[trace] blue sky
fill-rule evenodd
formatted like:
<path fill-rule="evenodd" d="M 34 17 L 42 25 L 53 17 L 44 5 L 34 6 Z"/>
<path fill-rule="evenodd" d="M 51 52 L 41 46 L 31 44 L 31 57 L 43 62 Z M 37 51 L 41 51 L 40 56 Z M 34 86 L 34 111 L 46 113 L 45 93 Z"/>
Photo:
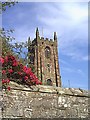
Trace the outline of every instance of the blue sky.
<path fill-rule="evenodd" d="M 3 12 L 2 19 L 2 23 L 3 27 L 7 29 L 12 29 L 12 27 L 15 31 L 13 35 L 16 39 L 14 39 L 18 42 L 22 41 L 26 41 L 30 35 L 32 41 L 34 37 L 35 39 L 35 31 L 36 27 L 38 27 L 40 32 L 40 36 L 42 36 L 42 27 L 43 29 L 43 35 L 46 39 L 46 37 L 54 39 L 53 38 L 53 32 L 55 31 L 57 32 L 58 42 L 58 47 L 59 61 L 60 69 L 62 80 L 62 86 L 65 87 L 69 87 L 88 89 L 88 3 L 86 2 L 72 2 L 74 3 L 68 2 L 39 2 L 41 3 L 35 2 L 34 3 L 28 2 L 21 2 Z"/>

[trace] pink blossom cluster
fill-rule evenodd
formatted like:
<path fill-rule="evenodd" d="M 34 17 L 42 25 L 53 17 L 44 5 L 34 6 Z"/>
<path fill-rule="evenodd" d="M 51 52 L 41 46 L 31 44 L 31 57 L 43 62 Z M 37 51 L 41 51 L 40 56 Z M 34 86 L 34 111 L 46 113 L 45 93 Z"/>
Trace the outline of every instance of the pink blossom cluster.
<path fill-rule="evenodd" d="M 21 61 L 17 61 L 17 60 L 13 55 L 9 54 L 8 55 L 4 57 L 0 57 L 0 63 L 2 66 L 2 84 L 4 85 L 8 85 L 9 84 L 10 80 L 17 79 L 15 80 L 19 79 L 20 82 L 30 85 L 35 85 L 42 84 L 35 75 L 32 71 L 31 68 L 29 68 L 25 66 L 21 63 L 19 62 Z M 10 87 L 8 86 L 7 89 L 10 90 Z"/>

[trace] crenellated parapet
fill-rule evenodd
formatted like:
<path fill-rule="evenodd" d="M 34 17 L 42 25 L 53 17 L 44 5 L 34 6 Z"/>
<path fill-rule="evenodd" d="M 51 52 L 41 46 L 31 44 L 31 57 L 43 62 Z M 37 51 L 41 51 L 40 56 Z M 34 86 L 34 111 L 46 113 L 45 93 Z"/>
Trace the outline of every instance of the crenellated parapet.
<path fill-rule="evenodd" d="M 37 42 L 44 41 L 50 43 L 56 43 L 57 41 L 57 36 L 55 31 L 54 34 L 53 39 L 49 38 L 51 39 L 42 37 L 39 36 L 39 29 L 37 27 L 36 32 L 36 40 Z"/>

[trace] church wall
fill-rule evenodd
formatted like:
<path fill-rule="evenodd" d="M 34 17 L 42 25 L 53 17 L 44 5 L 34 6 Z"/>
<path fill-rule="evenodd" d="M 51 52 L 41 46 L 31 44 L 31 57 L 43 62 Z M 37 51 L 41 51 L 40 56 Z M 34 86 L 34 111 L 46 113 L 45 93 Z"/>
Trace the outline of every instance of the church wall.
<path fill-rule="evenodd" d="M 2 104 L 0 107 L 0 113 L 3 118 L 62 118 L 60 117 L 67 118 L 84 118 L 88 117 L 88 92 L 80 89 L 68 88 L 62 88 L 58 87 L 46 86 L 40 85 L 29 88 L 26 86 L 19 85 L 13 82 L 12 81 L 11 90 L 7 93 L 3 90 L 1 94 L 0 92 L 0 96 Z"/>

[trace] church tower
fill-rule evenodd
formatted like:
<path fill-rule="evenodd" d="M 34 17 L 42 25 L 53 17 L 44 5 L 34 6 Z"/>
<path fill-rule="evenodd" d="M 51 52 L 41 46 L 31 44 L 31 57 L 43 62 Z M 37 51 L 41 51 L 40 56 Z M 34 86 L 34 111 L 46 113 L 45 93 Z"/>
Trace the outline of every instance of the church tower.
<path fill-rule="evenodd" d="M 54 36 L 53 40 L 51 39 L 49 40 L 48 38 L 44 39 L 44 38 L 39 36 L 39 31 L 37 27 L 36 32 L 36 38 L 32 41 L 31 41 L 29 36 L 28 41 L 28 54 L 29 52 L 28 60 L 29 60 L 28 64 L 30 65 L 34 65 L 35 69 L 35 73 L 39 80 L 41 80 L 42 84 L 45 85 L 49 85 L 56 86 L 60 87 L 61 85 L 61 78 L 59 68 L 58 56 L 57 41 L 57 37 L 56 32 L 54 32 Z"/>

